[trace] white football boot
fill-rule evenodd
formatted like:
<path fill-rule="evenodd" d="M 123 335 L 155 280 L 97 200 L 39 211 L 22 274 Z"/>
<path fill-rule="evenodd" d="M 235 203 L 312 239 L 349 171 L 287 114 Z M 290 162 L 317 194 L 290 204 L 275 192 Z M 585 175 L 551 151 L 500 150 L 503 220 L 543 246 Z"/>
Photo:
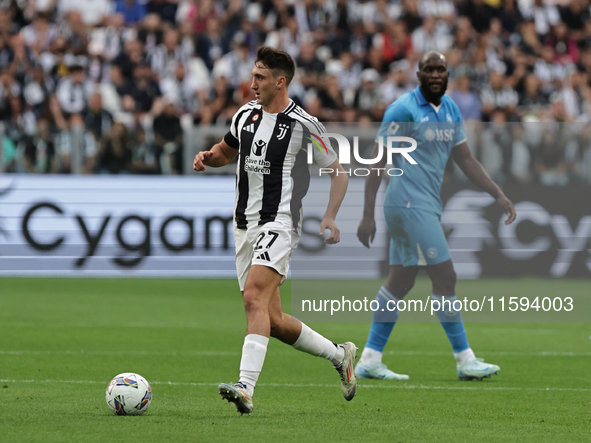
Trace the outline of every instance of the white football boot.
<path fill-rule="evenodd" d="M 253 405 L 252 398 L 248 391 L 246 386 L 243 383 L 239 382 L 233 385 L 223 383 L 218 386 L 219 394 L 229 402 L 235 403 L 238 411 L 242 414 L 246 413 L 250 415 L 253 410 Z"/>
<path fill-rule="evenodd" d="M 480 381 L 484 378 L 489 378 L 493 375 L 500 373 L 500 367 L 496 365 L 487 363 L 481 358 L 473 357 L 465 363 L 457 368 L 457 373 L 460 380 L 471 380 L 476 379 Z"/>
<path fill-rule="evenodd" d="M 409 376 L 405 374 L 399 374 L 389 370 L 385 364 L 381 362 L 373 365 L 369 365 L 359 362 L 355 369 L 355 374 L 357 378 L 362 379 L 374 379 L 397 380 L 408 380 Z"/>
<path fill-rule="evenodd" d="M 357 348 L 354 343 L 349 342 L 338 345 L 343 348 L 345 352 L 344 360 L 339 364 L 334 366 L 338 373 L 341 379 L 342 390 L 345 400 L 351 401 L 355 395 L 357 383 L 354 371 L 354 364 L 356 357 Z"/>

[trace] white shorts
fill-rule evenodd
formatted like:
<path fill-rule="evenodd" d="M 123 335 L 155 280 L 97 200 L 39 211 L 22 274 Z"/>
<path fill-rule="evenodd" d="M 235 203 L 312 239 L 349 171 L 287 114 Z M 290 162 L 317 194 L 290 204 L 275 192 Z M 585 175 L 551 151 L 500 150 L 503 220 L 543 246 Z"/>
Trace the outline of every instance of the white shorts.
<path fill-rule="evenodd" d="M 282 276 L 281 285 L 286 280 L 289 268 L 289 264 L 292 253 L 296 248 L 301 235 L 294 233 L 292 229 L 276 222 L 272 222 L 261 226 L 255 226 L 246 230 L 238 229 L 234 226 L 234 232 L 236 251 L 236 266 L 238 279 L 241 291 L 243 292 L 250 267 L 253 265 L 263 265 L 274 269 Z"/>

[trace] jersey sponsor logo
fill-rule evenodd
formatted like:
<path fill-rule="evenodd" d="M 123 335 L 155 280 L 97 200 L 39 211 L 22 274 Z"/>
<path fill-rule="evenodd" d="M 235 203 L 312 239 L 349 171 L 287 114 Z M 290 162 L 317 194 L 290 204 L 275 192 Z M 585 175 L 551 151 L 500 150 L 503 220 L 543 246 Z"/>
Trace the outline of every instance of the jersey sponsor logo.
<path fill-rule="evenodd" d="M 247 156 L 245 158 L 244 170 L 247 172 L 257 173 L 261 174 L 266 175 L 270 174 L 270 169 L 271 163 L 263 158 L 252 158 L 255 157 L 263 157 L 266 151 L 267 147 L 267 143 L 262 140 L 257 140 L 253 145 L 253 157 Z"/>
<path fill-rule="evenodd" d="M 244 170 L 247 172 L 259 173 L 265 175 L 270 174 L 270 169 L 271 163 L 263 159 L 256 159 L 246 156 L 245 161 Z"/>
<path fill-rule="evenodd" d="M 279 133 L 277 136 L 277 140 L 282 140 L 285 136 L 287 133 L 288 128 L 289 130 L 289 125 L 285 124 L 279 124 Z"/>
<path fill-rule="evenodd" d="M 455 129 L 434 129 L 428 128 L 425 132 L 424 136 L 427 141 L 441 141 L 445 142 L 452 141 L 454 137 Z"/>
<path fill-rule="evenodd" d="M 243 131 L 249 132 L 250 133 L 254 133 L 254 124 L 250 124 L 243 127 Z"/>
<path fill-rule="evenodd" d="M 258 157 L 262 156 L 264 150 L 266 151 L 267 144 L 266 142 L 262 140 L 258 140 L 258 141 L 254 143 L 254 149 L 253 154 Z"/>

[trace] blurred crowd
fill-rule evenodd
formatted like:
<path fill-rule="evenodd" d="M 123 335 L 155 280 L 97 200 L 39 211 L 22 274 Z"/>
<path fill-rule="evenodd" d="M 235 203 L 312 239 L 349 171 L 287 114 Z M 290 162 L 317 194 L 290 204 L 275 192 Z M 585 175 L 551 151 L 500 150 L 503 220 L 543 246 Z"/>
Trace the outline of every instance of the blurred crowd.
<path fill-rule="evenodd" d="M 550 185 L 591 181 L 591 144 L 586 136 L 591 115 L 591 0 L 117 0 L 0 0 L 0 131 L 2 146 L 0 165 L 6 172 L 182 174 L 184 150 L 195 126 L 227 125 L 239 106 L 252 99 L 249 80 L 257 47 L 264 44 L 285 50 L 297 60 L 298 70 L 289 90 L 293 100 L 324 122 L 380 121 L 387 106 L 417 84 L 416 72 L 419 56 L 433 48 L 447 54 L 451 76 L 447 93 L 456 101 L 466 121 L 489 122 L 483 131 L 475 131 L 476 154 L 498 179 L 541 182 Z M 532 146 L 520 122 L 552 122 L 558 129 Z M 573 135 L 565 124 L 575 122 L 580 130 Z M 569 142 L 557 144 L 548 140 L 567 137 Z M 499 130 L 505 122 L 511 123 L 512 131 Z"/>

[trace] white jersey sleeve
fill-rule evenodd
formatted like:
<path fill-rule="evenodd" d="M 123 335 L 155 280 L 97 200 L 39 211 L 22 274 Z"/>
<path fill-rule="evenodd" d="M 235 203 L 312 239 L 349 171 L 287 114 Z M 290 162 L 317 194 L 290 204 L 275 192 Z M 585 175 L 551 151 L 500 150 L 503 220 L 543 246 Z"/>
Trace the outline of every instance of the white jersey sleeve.
<path fill-rule="evenodd" d="M 337 155 L 332 146 L 331 141 L 326 135 L 327 132 L 324 126 L 314 117 L 306 115 L 306 119 L 301 119 L 299 120 L 302 125 L 303 135 L 303 145 L 312 150 L 314 161 L 321 167 L 327 167 L 334 163 L 337 159 Z"/>

